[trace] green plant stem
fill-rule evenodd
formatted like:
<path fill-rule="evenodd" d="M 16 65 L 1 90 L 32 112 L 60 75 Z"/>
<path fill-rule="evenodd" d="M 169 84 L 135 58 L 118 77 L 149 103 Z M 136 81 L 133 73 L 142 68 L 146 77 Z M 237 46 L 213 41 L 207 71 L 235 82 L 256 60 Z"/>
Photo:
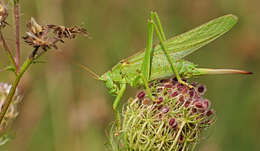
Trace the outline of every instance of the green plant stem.
<path fill-rule="evenodd" d="M 28 57 L 22 66 L 20 71 L 17 75 L 15 80 L 12 84 L 12 86 L 5 102 L 1 111 L 0 116 L 0 124 L 1 124 L 4 117 L 8 109 L 8 108 L 12 101 L 12 99 L 15 93 L 17 87 L 23 75 L 27 70 L 33 62 L 34 60 L 35 55 L 38 49 L 38 47 L 36 47 L 33 52 L 31 56 Z"/>
<path fill-rule="evenodd" d="M 17 71 L 16 63 L 12 54 L 4 38 L 1 29 L 0 31 L 0 40 L 2 41 L 3 47 L 7 53 L 7 55 L 9 59 L 15 68 L 15 71 Z"/>

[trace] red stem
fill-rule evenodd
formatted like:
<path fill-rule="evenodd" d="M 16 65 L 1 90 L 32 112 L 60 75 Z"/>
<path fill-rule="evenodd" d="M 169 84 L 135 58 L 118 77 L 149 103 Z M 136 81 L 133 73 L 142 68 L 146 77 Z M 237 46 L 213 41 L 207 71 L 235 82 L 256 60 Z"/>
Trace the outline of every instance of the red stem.
<path fill-rule="evenodd" d="M 14 15 L 15 26 L 16 40 L 16 56 L 15 61 L 17 70 L 17 74 L 18 73 L 20 69 L 19 70 L 20 56 L 20 7 L 19 3 L 16 3 L 15 2 L 13 11 Z"/>

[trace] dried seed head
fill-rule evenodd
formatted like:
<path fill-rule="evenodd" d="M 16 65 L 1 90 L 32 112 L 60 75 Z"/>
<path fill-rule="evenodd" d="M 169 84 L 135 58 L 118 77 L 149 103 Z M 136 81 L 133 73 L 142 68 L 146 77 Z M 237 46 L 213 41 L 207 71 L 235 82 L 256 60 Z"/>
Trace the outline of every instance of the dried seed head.
<path fill-rule="evenodd" d="M 23 37 L 24 41 L 35 48 L 41 48 L 45 51 L 46 51 L 51 48 L 55 48 L 56 49 L 58 48 L 57 45 L 58 42 L 64 43 L 64 39 L 72 39 L 76 37 L 76 35 L 80 34 L 86 36 L 88 36 L 87 30 L 81 27 L 73 26 L 75 27 L 68 28 L 64 26 L 58 25 L 41 25 L 36 22 L 34 18 L 30 18 L 32 19 L 28 22 L 27 27 L 28 31 L 26 32 L 26 36 Z"/>
<path fill-rule="evenodd" d="M 76 27 L 78 26 L 71 27 L 69 28 L 64 26 L 58 25 L 47 25 L 47 27 L 54 30 L 53 33 L 54 31 L 54 35 L 55 33 L 57 37 L 61 39 L 66 38 L 72 39 L 76 37 L 77 34 L 81 34 L 85 36 L 88 36 L 88 33 L 86 29 L 81 27 Z"/>
<path fill-rule="evenodd" d="M 148 103 L 144 103 L 148 96 L 145 95 L 145 90 L 140 91 L 137 95 L 135 99 L 127 104 L 123 110 L 122 114 L 122 124 L 120 128 L 120 131 L 124 139 L 118 141 L 120 146 L 124 150 L 146 150 L 177 150 L 190 151 L 197 144 L 200 139 L 201 131 L 210 126 L 215 120 L 215 115 L 212 109 L 210 109 L 210 101 L 203 98 L 201 91 L 199 93 L 197 88 L 191 89 L 184 85 L 180 84 L 177 80 L 169 79 L 164 79 L 159 81 L 155 81 L 149 84 L 151 87 L 151 92 L 156 101 L 151 104 L 152 100 Z M 186 143 L 186 148 L 181 148 L 185 145 Z M 159 137 L 164 137 L 164 139 L 160 139 Z M 172 84 L 174 80 L 176 84 Z M 161 140 L 159 141 L 153 141 L 155 140 Z"/>
<path fill-rule="evenodd" d="M 1 0 L 0 3 L 0 29 L 1 27 L 5 27 L 5 26 L 9 24 L 5 21 L 8 16 L 8 14 L 7 9 L 5 5 Z"/>
<path fill-rule="evenodd" d="M 61 39 L 54 37 L 50 35 L 49 34 L 50 30 L 44 26 L 41 25 L 36 22 L 34 18 L 31 18 L 30 22 L 27 23 L 27 26 L 28 32 L 26 32 L 27 35 L 23 37 L 24 41 L 30 45 L 34 47 L 39 47 L 46 51 L 51 48 L 53 48 L 57 49 L 57 47 L 56 43 L 59 42 L 63 42 Z"/>
<path fill-rule="evenodd" d="M 3 131 L 9 127 L 12 121 L 16 118 L 18 114 L 18 110 L 17 107 L 20 102 L 22 98 L 19 94 L 18 90 L 16 90 L 15 95 L 14 94 L 13 99 L 6 113 L 0 126 L 0 131 Z M 2 110 L 2 108 L 5 103 L 7 96 L 8 95 L 11 88 L 11 85 L 9 85 L 5 83 L 0 83 L 0 113 Z"/>

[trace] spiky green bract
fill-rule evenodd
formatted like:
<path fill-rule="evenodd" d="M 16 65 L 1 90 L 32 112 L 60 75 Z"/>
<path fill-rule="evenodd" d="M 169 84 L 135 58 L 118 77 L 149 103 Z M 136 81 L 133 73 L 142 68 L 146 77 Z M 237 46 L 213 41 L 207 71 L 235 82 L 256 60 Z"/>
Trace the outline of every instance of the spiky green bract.
<path fill-rule="evenodd" d="M 151 101 L 144 91 L 139 92 L 134 99 L 129 99 L 122 112 L 122 124 L 118 134 L 118 136 L 114 136 L 114 146 L 117 140 L 118 145 L 117 150 L 138 151 L 179 151 L 188 151 L 195 150 L 196 145 L 199 143 L 201 136 L 201 132 L 215 122 L 215 116 L 214 112 L 210 107 L 210 101 L 202 97 L 206 90 L 205 86 L 193 83 L 194 87 L 191 89 L 179 83 L 174 79 L 169 79 L 165 80 L 155 81 L 149 84 L 153 95 L 156 99 L 156 102 Z"/>

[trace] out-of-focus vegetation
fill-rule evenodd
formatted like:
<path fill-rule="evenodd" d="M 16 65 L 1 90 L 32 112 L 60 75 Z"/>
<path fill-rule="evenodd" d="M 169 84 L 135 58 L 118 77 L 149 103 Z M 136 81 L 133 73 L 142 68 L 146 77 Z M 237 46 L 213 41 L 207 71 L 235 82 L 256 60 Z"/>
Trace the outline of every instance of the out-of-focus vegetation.
<path fill-rule="evenodd" d="M 83 63 L 101 74 L 112 67 L 115 63 L 145 47 L 146 42 L 147 20 L 150 10 L 156 10 L 161 18 L 167 37 L 171 37 L 224 14 L 232 13 L 239 17 L 239 23 L 229 32 L 217 40 L 187 58 L 204 67 L 235 68 L 246 69 L 255 73 L 251 76 L 240 75 L 218 76 L 205 76 L 194 79 L 207 85 L 208 90 L 206 96 L 213 102 L 213 106 L 216 110 L 218 119 L 216 125 L 211 128 L 206 135 L 205 140 L 200 146 L 200 151 L 230 151 L 243 150 L 256 151 L 260 150 L 259 136 L 260 118 L 260 80 L 259 76 L 260 72 L 260 41 L 260 13 L 259 9 L 260 1 L 256 0 L 167 0 L 162 1 L 136 0 L 129 1 L 125 0 L 103 1 L 99 0 L 45 0 L 27 1 L 21 0 L 22 35 L 24 34 L 26 22 L 32 17 L 36 18 L 40 24 L 62 24 L 66 25 L 83 24 L 88 30 L 92 38 L 80 38 L 59 47 L 59 50 L 50 51 L 42 60 L 47 62 L 43 64 L 33 65 L 23 78 L 20 87 L 25 95 L 21 108 L 21 113 L 13 126 L 16 136 L 8 145 L 0 148 L 1 150 L 16 151 L 103 151 L 107 140 L 105 131 L 113 117 L 111 104 L 114 98 L 109 95 L 103 83 L 94 80 L 74 63 Z M 12 49 L 15 48 L 13 27 L 9 26 L 4 32 Z M 0 71 L 0 82 L 11 82 L 14 77 L 9 73 Z M 4 67 L 9 63 L 1 47 L 0 56 L 0 67 Z M 23 43 L 22 50 L 23 58 L 29 55 L 32 50 Z M 129 89 L 124 99 L 135 94 L 136 89 Z M 8 22 L 13 22 L 10 15 Z"/>

